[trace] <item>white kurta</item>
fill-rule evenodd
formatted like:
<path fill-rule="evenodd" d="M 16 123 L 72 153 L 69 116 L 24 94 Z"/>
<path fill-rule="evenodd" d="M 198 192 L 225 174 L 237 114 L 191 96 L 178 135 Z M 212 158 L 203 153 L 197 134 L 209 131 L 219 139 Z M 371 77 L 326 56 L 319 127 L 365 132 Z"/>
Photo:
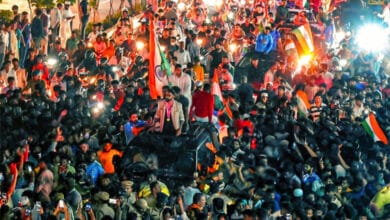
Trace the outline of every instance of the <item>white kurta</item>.
<path fill-rule="evenodd" d="M 61 47 L 64 48 L 66 47 L 66 42 L 69 37 L 70 39 L 71 34 L 71 30 L 70 23 L 72 21 L 67 19 L 70 18 L 74 16 L 70 9 L 66 10 L 64 9 L 62 12 L 62 19 L 61 19 L 59 35 L 61 40 Z"/>

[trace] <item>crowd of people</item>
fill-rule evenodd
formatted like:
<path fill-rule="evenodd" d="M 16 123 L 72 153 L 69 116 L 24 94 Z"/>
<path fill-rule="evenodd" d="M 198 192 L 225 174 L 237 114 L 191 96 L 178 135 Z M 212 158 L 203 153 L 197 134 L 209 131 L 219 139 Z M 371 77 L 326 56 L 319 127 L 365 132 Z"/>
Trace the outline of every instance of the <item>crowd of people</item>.
<path fill-rule="evenodd" d="M 390 79 L 384 56 L 357 48 L 353 29 L 341 40 L 335 38 L 336 33 L 344 28 L 332 13 L 338 7 L 325 1 L 294 1 L 264 1 L 215 3 L 213 7 L 197 0 L 188 3 L 160 2 L 160 8 L 148 7 L 143 15 L 134 16 L 125 7 L 118 22 L 109 32 L 105 32 L 101 23 L 94 24 L 90 32 L 85 31 L 88 21 L 88 0 L 82 0 L 80 4 L 81 31 L 74 30 L 70 22 L 74 19 L 69 2 L 59 3 L 52 9 L 36 8 L 31 23 L 29 12 L 19 12 L 17 6 L 12 7 L 13 21 L 1 25 L 0 42 L 0 153 L 0 219 L 7 219 L 197 219 L 390 219 L 390 151 L 388 139 L 390 135 Z M 206 144 L 215 157 L 213 163 L 198 165 L 198 169 L 185 178 L 167 181 L 159 176 L 159 155 L 145 153 L 131 144 L 134 138 L 144 133 L 174 137 L 189 136 L 194 122 L 215 126 L 218 131 L 218 144 Z M 159 49 L 169 63 L 157 77 L 164 84 L 157 99 L 152 99 L 149 73 L 154 73 L 150 66 L 149 42 L 155 31 L 158 37 Z M 316 49 L 312 60 L 302 65 L 299 61 L 301 54 L 291 29 L 312 23 Z M 122 172 L 121 162 L 130 148 L 133 156 L 125 159 L 147 166 L 147 176 L 143 181 Z M 239 60 L 251 51 L 275 61 L 267 71 L 261 72 L 262 64 L 257 55 L 250 58 L 250 65 L 243 71 L 235 72 Z M 292 18 L 289 9 L 299 10 L 298 14 Z M 389 4 L 385 1 L 384 12 L 389 11 Z"/>

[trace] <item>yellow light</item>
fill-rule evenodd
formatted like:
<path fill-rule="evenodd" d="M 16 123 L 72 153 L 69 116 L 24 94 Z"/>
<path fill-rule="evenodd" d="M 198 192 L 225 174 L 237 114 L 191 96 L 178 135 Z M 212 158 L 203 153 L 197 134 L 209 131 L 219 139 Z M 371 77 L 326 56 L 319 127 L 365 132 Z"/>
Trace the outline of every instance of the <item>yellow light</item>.
<path fill-rule="evenodd" d="M 165 46 L 162 46 L 160 47 L 161 51 L 165 51 L 166 47 L 165 49 Z"/>
<path fill-rule="evenodd" d="M 230 44 L 229 47 L 229 49 L 231 52 L 235 52 L 237 48 L 237 45 L 233 43 L 234 44 Z"/>
<path fill-rule="evenodd" d="M 142 50 L 144 47 L 144 43 L 140 41 L 138 41 L 137 40 L 136 45 L 137 50 Z"/>
<path fill-rule="evenodd" d="M 88 48 L 92 48 L 93 46 L 94 45 L 90 42 L 88 42 L 87 46 Z"/>
<path fill-rule="evenodd" d="M 92 99 L 96 100 L 97 96 L 95 94 L 94 96 L 93 94 Z"/>
<path fill-rule="evenodd" d="M 305 54 L 307 55 L 303 55 L 299 60 L 298 63 L 298 67 L 299 67 L 309 64 L 309 63 L 312 58 L 312 54 Z"/>
<path fill-rule="evenodd" d="M 94 84 L 96 80 L 95 76 L 94 78 L 93 76 L 90 81 L 90 84 Z M 96 99 L 96 96 L 95 97 Z"/>
<path fill-rule="evenodd" d="M 94 109 L 93 107 L 93 112 L 95 113 L 99 113 L 99 109 L 95 107 Z"/>
<path fill-rule="evenodd" d="M 198 45 L 202 45 L 203 41 L 202 39 L 197 39 L 196 42 Z"/>
<path fill-rule="evenodd" d="M 223 0 L 215 0 L 215 6 L 219 7 L 223 5 Z"/>

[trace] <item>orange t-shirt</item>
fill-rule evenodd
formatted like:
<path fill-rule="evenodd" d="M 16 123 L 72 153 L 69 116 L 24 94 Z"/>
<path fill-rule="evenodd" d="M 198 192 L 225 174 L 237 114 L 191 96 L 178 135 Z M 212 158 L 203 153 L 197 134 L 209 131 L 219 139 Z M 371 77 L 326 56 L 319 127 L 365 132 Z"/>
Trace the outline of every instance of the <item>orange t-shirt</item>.
<path fill-rule="evenodd" d="M 98 155 L 99 160 L 103 167 L 105 171 L 105 173 L 109 173 L 110 174 L 115 173 L 115 168 L 113 162 L 113 160 L 114 156 L 119 155 L 117 156 L 122 157 L 123 154 L 124 153 L 115 149 L 111 149 L 111 150 L 107 152 L 105 151 L 100 151 L 97 153 Z"/>

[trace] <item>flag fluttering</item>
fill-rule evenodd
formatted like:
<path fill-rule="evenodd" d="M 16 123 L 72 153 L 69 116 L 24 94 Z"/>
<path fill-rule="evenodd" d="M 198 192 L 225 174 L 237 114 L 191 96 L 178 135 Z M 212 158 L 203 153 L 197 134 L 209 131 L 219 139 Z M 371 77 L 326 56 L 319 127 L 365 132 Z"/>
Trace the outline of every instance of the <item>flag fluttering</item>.
<path fill-rule="evenodd" d="M 150 40 L 149 38 L 150 47 L 149 76 L 149 83 L 150 95 L 152 99 L 157 99 L 158 97 L 162 97 L 162 88 L 164 84 L 165 79 L 171 74 L 170 66 L 165 54 L 161 51 L 158 40 L 155 30 L 154 22 L 152 20 L 149 27 L 150 31 Z"/>
<path fill-rule="evenodd" d="M 387 145 L 389 143 L 388 140 L 388 139 L 376 119 L 375 114 L 371 112 L 362 123 L 362 125 L 366 132 L 372 137 L 375 142 L 378 141 L 382 142 Z"/>

